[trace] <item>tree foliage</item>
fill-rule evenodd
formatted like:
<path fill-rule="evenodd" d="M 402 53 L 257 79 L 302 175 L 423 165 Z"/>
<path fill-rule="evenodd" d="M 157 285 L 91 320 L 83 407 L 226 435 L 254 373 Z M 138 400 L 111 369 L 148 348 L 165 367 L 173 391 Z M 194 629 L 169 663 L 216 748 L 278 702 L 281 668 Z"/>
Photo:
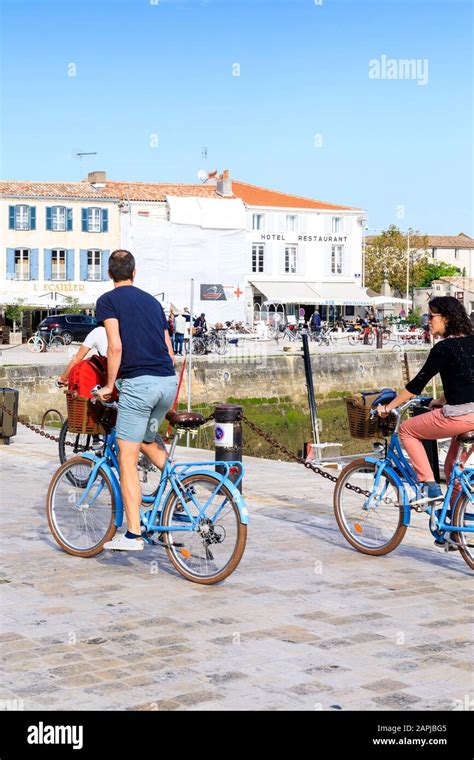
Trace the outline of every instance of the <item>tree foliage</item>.
<path fill-rule="evenodd" d="M 419 287 L 419 283 L 425 275 L 428 262 L 426 251 L 428 247 L 428 237 L 413 230 L 409 230 L 409 248 L 407 252 L 407 235 L 394 224 L 366 243 L 365 254 L 365 286 L 379 292 L 386 277 L 390 286 L 400 295 L 406 295 L 407 263 L 409 257 L 410 279 L 410 286 Z"/>
<path fill-rule="evenodd" d="M 425 288 L 430 287 L 433 281 L 444 277 L 459 275 L 461 274 L 461 270 L 454 265 L 441 261 L 439 261 L 426 263 L 424 268 L 420 273 L 420 282 L 415 286 Z"/>
<path fill-rule="evenodd" d="M 71 296 L 65 296 L 65 300 L 66 304 L 63 310 L 66 313 L 81 313 L 82 309 L 78 299 Z"/>

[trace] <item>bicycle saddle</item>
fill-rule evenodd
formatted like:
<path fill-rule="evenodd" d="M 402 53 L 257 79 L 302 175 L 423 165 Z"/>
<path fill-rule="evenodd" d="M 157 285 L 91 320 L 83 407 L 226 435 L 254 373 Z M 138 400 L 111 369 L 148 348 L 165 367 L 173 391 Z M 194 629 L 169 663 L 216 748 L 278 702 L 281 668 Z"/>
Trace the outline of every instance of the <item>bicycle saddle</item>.
<path fill-rule="evenodd" d="M 172 426 L 188 429 L 195 429 L 201 426 L 205 422 L 205 418 L 201 414 L 190 411 L 191 412 L 180 412 L 170 411 L 166 414 L 166 418 Z"/>
<path fill-rule="evenodd" d="M 458 435 L 456 439 L 458 443 L 470 443 L 474 444 L 474 431 L 470 431 L 465 433 Z"/>

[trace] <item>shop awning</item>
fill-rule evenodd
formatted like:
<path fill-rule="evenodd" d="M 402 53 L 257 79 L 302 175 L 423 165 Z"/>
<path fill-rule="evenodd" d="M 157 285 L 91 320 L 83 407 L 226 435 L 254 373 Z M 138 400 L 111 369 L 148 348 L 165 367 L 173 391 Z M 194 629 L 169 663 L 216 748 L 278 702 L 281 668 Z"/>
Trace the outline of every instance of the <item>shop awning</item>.
<path fill-rule="evenodd" d="M 320 294 L 315 288 L 314 283 L 305 283 L 288 280 L 286 281 L 272 281 L 270 282 L 256 281 L 249 282 L 252 286 L 260 291 L 265 296 L 266 302 L 271 303 L 294 304 L 317 304 L 322 303 Z"/>
<path fill-rule="evenodd" d="M 335 283 L 333 284 L 321 283 L 314 285 L 321 294 L 321 298 L 317 303 L 321 305 L 361 305 L 363 306 L 374 304 L 374 299 L 369 296 L 366 289 L 351 283 Z"/>

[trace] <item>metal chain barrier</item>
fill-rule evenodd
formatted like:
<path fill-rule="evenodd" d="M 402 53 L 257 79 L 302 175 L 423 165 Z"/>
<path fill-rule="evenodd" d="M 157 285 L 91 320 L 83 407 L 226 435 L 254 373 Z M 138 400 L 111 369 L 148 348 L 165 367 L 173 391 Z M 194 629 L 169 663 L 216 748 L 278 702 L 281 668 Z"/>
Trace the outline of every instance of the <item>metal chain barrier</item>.
<path fill-rule="evenodd" d="M 333 482 L 337 482 L 338 478 L 310 462 L 295 454 L 250 420 L 244 414 L 240 418 L 248 427 L 267 442 L 271 444 L 274 448 L 287 456 L 292 460 L 302 465 L 306 468 L 311 470 L 315 473 Z M 346 488 L 368 497 L 371 493 L 349 483 L 346 483 Z"/>
<path fill-rule="evenodd" d="M 258 426 L 244 415 L 241 415 L 238 419 L 243 422 L 254 432 L 279 451 L 294 461 L 324 478 L 336 483 L 338 478 L 310 462 L 295 454 L 265 431 Z M 5 405 L 0 405 L 0 411 L 4 412 L 15 418 L 18 422 L 34 432 L 45 438 L 59 443 L 59 437 L 50 434 L 30 423 L 21 420 L 19 416 L 5 407 Z M 346 488 L 368 497 L 371 493 L 347 482 Z M 214 413 L 210 413 L 205 419 L 203 425 L 208 423 L 214 419 Z M 65 440 L 65 445 L 75 447 L 74 443 Z"/>
<path fill-rule="evenodd" d="M 1 411 L 16 419 L 18 423 L 19 423 L 36 433 L 45 438 L 53 441 L 57 443 L 60 441 L 59 437 L 48 433 L 41 429 L 37 426 L 27 422 L 21 419 L 19 415 L 6 408 L 6 405 L 0 405 L 0 411 Z M 75 448 L 74 442 L 64 441 L 65 445 Z"/>

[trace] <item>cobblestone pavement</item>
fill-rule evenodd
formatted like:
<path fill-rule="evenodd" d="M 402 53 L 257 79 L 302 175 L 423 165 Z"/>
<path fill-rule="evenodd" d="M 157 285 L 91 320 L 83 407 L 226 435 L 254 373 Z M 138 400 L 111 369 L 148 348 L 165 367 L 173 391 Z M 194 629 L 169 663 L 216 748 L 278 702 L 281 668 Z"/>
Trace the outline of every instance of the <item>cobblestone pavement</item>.
<path fill-rule="evenodd" d="M 225 709 L 306 710 L 473 709 L 470 648 L 474 600 L 467 567 L 459 556 L 438 551 L 432 544 L 423 516 L 418 514 L 402 545 L 391 555 L 374 559 L 354 552 L 340 536 L 332 514 L 332 484 L 294 464 L 248 458 L 244 490 L 251 516 L 248 545 L 239 569 L 219 587 L 205 587 L 187 582 L 176 574 L 160 551 L 149 548 L 134 556 L 102 554 L 92 559 L 79 559 L 63 553 L 50 537 L 44 511 L 47 484 L 57 465 L 55 446 L 22 428 L 11 447 L 1 447 L 4 566 L 1 578 L 2 606 L 1 626 L 2 662 L 0 701 L 30 709 L 221 710 Z M 184 451 L 183 458 L 196 457 L 196 452 Z"/>

